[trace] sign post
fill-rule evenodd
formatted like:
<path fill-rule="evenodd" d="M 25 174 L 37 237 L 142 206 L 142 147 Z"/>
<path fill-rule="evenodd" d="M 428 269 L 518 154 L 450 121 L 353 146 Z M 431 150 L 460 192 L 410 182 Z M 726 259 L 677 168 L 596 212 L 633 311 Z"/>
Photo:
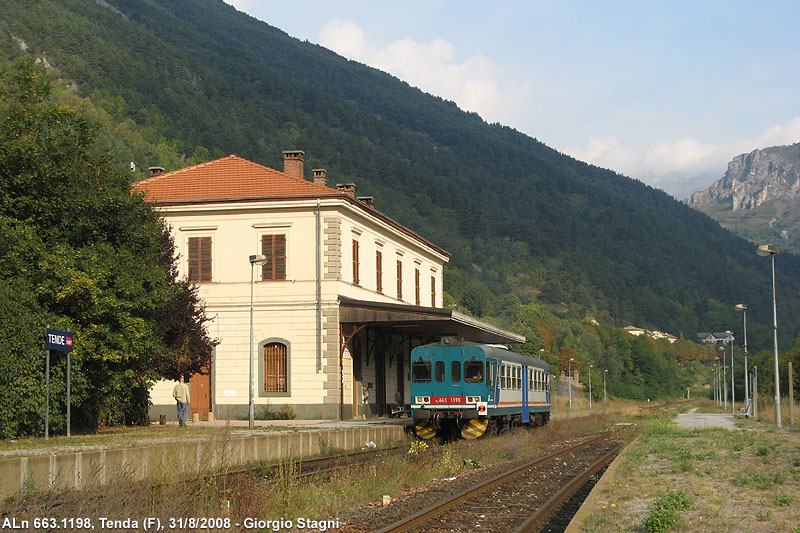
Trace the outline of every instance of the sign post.
<path fill-rule="evenodd" d="M 73 349 L 74 335 L 68 330 L 64 331 L 51 329 L 48 324 L 45 333 L 46 353 L 46 401 L 45 424 L 45 439 L 49 441 L 49 411 L 50 389 L 50 351 L 55 350 L 67 353 L 67 373 L 66 377 L 67 407 L 67 417 L 66 421 L 67 433 L 67 437 L 70 438 L 70 362 L 70 354 Z"/>

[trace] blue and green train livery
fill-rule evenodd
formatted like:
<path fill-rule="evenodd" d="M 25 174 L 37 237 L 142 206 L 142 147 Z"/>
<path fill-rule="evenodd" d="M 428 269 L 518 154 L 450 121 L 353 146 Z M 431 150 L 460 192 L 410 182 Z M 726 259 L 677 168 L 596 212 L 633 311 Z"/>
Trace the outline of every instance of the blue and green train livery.
<path fill-rule="evenodd" d="M 550 418 L 550 367 L 546 362 L 493 345 L 471 343 L 446 337 L 437 343 L 420 346 L 412 350 L 410 373 L 411 412 L 417 436 L 427 440 L 438 434 L 443 437 L 458 431 L 466 439 L 476 439 L 488 431 L 498 432 L 509 426 L 520 425 L 544 425 Z"/>

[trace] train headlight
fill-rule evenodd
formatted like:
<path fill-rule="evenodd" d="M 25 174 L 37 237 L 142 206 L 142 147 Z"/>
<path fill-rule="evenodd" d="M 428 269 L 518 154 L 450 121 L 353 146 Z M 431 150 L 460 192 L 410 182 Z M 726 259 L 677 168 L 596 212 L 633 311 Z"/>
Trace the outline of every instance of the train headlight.
<path fill-rule="evenodd" d="M 430 403 L 430 397 L 417 396 L 416 395 L 415 400 L 417 404 L 425 404 Z"/>

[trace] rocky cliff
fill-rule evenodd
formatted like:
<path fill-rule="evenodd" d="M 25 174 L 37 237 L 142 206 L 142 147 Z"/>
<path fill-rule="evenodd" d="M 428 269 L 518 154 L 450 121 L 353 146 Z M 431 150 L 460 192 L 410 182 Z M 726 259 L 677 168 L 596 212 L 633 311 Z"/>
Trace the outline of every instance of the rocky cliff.
<path fill-rule="evenodd" d="M 800 143 L 791 145 L 766 148 L 737 156 L 729 164 L 725 175 L 710 187 L 689 196 L 685 201 L 689 205 L 717 219 L 722 226 L 754 242 L 778 244 L 785 251 L 800 253 Z"/>
<path fill-rule="evenodd" d="M 800 196 L 800 143 L 791 145 L 767 148 L 753 151 L 748 154 L 741 154 L 731 161 L 724 176 L 707 189 L 692 194 L 684 201 L 689 205 L 703 211 L 710 207 L 727 209 L 734 211 L 745 209 L 753 209 L 760 206 L 769 200 L 780 199 L 787 201 L 797 201 Z"/>

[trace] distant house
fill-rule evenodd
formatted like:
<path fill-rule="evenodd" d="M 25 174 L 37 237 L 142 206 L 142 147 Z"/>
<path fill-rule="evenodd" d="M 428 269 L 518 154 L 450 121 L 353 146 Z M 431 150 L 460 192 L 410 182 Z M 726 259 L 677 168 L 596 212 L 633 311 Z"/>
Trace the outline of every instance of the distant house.
<path fill-rule="evenodd" d="M 645 330 L 632 325 L 623 328 L 625 331 L 634 336 L 639 336 L 645 334 Z"/>
<path fill-rule="evenodd" d="M 660 339 L 667 339 L 670 343 L 674 343 L 678 339 L 673 335 L 657 330 L 647 330 L 633 326 L 628 326 L 623 329 L 633 336 L 647 335 L 649 337 L 657 340 Z"/>
<path fill-rule="evenodd" d="M 699 343 L 708 344 L 712 345 L 717 343 L 717 339 L 713 334 L 709 332 L 699 332 L 701 333 L 696 333 L 696 337 Z"/>
<path fill-rule="evenodd" d="M 713 345 L 722 342 L 726 344 L 730 343 L 734 341 L 734 337 L 732 332 L 707 332 L 697 333 L 696 336 L 701 343 L 706 344 Z"/>

